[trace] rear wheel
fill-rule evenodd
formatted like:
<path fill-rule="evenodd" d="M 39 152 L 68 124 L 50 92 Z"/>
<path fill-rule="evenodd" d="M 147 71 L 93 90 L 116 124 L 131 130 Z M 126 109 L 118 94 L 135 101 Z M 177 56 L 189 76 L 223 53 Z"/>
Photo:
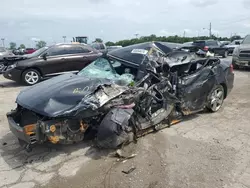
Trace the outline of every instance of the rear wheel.
<path fill-rule="evenodd" d="M 24 71 L 22 75 L 22 82 L 26 84 L 27 85 L 32 85 L 36 84 L 40 81 L 41 77 L 41 75 L 37 70 L 33 69 L 29 69 L 25 71 Z"/>
<path fill-rule="evenodd" d="M 217 112 L 221 107 L 224 101 L 225 92 L 223 87 L 222 85 L 219 85 L 215 86 L 208 97 L 207 106 L 208 110 L 212 112 Z"/>

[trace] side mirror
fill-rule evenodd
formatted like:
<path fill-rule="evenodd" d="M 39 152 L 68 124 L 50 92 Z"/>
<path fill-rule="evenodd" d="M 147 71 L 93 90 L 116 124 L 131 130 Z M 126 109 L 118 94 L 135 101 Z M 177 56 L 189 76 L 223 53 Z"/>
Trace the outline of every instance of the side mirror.
<path fill-rule="evenodd" d="M 45 60 L 47 60 L 47 53 L 44 53 L 41 57 Z"/>

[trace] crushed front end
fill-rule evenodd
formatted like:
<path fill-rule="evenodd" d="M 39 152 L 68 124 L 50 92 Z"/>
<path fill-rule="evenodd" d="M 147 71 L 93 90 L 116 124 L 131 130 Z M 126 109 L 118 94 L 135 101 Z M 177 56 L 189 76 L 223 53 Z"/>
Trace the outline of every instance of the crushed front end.
<path fill-rule="evenodd" d="M 18 105 L 16 109 L 7 114 L 10 129 L 12 132 L 25 147 L 28 148 L 32 147 L 37 144 L 40 144 L 46 142 L 50 142 L 54 144 L 60 143 L 63 144 L 69 144 L 78 142 L 83 140 L 84 134 L 88 128 L 90 126 L 82 120 L 66 118 L 62 119 L 61 118 L 55 119 L 42 116 L 36 113 L 22 107 Z"/>

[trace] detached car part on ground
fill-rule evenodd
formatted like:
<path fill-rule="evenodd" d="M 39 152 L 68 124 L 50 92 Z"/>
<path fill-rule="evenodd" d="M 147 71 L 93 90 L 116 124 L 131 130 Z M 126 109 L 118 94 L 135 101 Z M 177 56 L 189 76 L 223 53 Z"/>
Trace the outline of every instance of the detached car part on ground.
<path fill-rule="evenodd" d="M 98 59 L 82 70 L 78 75 L 72 74 L 66 74 L 38 84 L 21 91 L 17 98 L 17 108 L 7 114 L 10 129 L 28 150 L 35 145 L 50 142 L 56 144 L 69 144 L 82 141 L 87 135 L 94 135 L 98 146 L 104 148 L 116 148 L 150 132 L 164 128 L 180 121 L 184 116 L 201 111 L 206 108 L 213 112 L 217 111 L 221 108 L 223 101 L 233 88 L 234 76 L 231 63 L 217 58 L 198 59 L 191 53 L 180 51 L 175 51 L 159 43 L 144 43 L 123 48 L 110 52 L 104 57 Z"/>

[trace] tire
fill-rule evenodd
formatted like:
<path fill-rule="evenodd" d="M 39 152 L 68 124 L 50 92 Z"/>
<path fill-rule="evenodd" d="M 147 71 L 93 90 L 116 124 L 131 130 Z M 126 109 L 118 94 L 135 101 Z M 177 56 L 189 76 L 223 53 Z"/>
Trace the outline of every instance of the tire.
<path fill-rule="evenodd" d="M 41 79 L 41 75 L 37 70 L 33 69 L 29 69 L 25 70 L 22 74 L 22 82 L 26 85 L 34 85 L 38 83 Z"/>
<path fill-rule="evenodd" d="M 223 58 L 227 58 L 228 56 L 228 51 L 225 51 L 223 57 Z"/>
<path fill-rule="evenodd" d="M 209 95 L 207 99 L 207 109 L 211 112 L 215 112 L 219 111 L 223 104 L 225 96 L 225 92 L 223 86 L 221 85 L 216 85 L 212 90 Z"/>

